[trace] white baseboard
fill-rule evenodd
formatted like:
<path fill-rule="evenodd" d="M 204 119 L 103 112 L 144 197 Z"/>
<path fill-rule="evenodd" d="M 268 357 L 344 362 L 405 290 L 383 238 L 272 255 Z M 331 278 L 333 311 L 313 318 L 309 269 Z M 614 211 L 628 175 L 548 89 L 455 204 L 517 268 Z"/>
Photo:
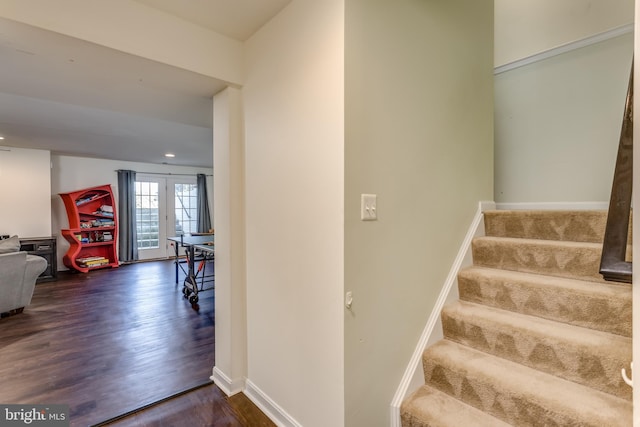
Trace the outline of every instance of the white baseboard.
<path fill-rule="evenodd" d="M 500 210 L 608 210 L 609 204 L 608 200 L 604 202 L 593 201 L 589 202 L 527 202 L 505 203 L 496 203 L 496 208 Z"/>
<path fill-rule="evenodd" d="M 391 427 L 401 427 L 400 406 L 407 396 L 424 384 L 424 376 L 422 366 L 422 354 L 427 347 L 443 337 L 440 314 L 444 305 L 448 302 L 458 298 L 457 279 L 458 272 L 464 267 L 472 265 L 471 250 L 471 243 L 474 237 L 484 235 L 483 211 L 497 209 L 494 202 L 481 202 L 456 257 L 429 318 L 392 401 L 390 411 Z"/>
<path fill-rule="evenodd" d="M 303 426 L 299 423 L 249 380 L 245 378 L 233 381 L 218 368 L 214 366 L 210 379 L 228 396 L 242 392 L 270 419 L 279 427 L 301 427 Z"/>
<path fill-rule="evenodd" d="M 271 399 L 254 384 L 249 380 L 247 378 L 244 394 L 264 413 L 279 427 L 301 427 L 303 426 L 299 423 Z"/>
<path fill-rule="evenodd" d="M 212 375 L 210 378 L 227 396 L 231 396 L 241 392 L 244 390 L 246 381 L 248 381 L 244 378 L 240 379 L 232 380 L 219 369 L 215 366 L 213 369 Z"/>

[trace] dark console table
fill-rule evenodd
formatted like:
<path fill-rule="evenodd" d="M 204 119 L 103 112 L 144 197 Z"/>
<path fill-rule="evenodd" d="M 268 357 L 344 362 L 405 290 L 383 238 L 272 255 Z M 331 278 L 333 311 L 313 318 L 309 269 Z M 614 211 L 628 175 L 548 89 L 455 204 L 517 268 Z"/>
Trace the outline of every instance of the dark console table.
<path fill-rule="evenodd" d="M 41 256 L 47 260 L 47 269 L 37 278 L 37 283 L 48 281 L 52 281 L 57 279 L 57 263 L 56 240 L 56 236 L 50 237 L 20 238 L 21 247 L 20 250 L 25 251 L 30 254 Z"/>

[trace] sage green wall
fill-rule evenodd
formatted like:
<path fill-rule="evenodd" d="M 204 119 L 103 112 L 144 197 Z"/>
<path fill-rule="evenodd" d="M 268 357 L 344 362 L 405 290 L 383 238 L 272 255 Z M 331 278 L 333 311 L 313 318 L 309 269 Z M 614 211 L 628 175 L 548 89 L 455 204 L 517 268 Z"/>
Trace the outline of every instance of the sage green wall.
<path fill-rule="evenodd" d="M 389 406 L 480 200 L 493 200 L 493 0 L 458 0 L 436 1 L 412 0 L 346 0 L 345 20 L 345 291 L 353 291 L 353 307 L 345 312 L 345 425 L 351 427 L 374 427 L 389 425 Z M 360 197 L 362 193 L 377 193 L 378 222 L 360 222 Z"/>
<path fill-rule="evenodd" d="M 595 35 L 634 23 L 634 0 L 517 0 L 495 0 L 495 39 L 494 50 L 495 66 L 499 66 Z"/>
<path fill-rule="evenodd" d="M 633 34 L 629 34 L 575 50 L 499 74 L 495 78 L 495 199 L 497 203 L 584 202 L 601 202 L 605 208 L 609 200 L 628 80 L 633 53 Z"/>
<path fill-rule="evenodd" d="M 633 52 L 633 33 L 624 34 L 634 20 L 634 1 L 584 0 L 568 0 L 559 2 L 554 0 L 495 0 L 495 65 L 500 66 L 527 58 L 527 65 L 501 72 L 495 78 L 495 198 L 498 205 L 552 203 L 563 205 L 581 203 L 606 208 L 609 199 L 626 90 Z M 535 56 L 561 46 L 566 47 L 583 46 L 542 60 Z M 587 46 L 595 35 L 598 40 L 610 34 L 619 36 Z"/>

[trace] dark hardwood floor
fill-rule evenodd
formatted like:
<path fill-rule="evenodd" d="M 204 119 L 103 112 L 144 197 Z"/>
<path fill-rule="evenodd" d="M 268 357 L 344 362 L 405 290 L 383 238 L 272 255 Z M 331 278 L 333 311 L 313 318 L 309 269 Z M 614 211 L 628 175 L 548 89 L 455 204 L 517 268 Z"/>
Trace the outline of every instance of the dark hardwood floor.
<path fill-rule="evenodd" d="M 144 407 L 146 409 L 113 422 L 115 426 L 274 426 L 244 395 L 227 398 L 209 379 L 214 362 L 214 335 L 213 290 L 200 293 L 199 310 L 194 310 L 189 302 L 182 297 L 181 286 L 174 283 L 174 264 L 170 261 L 156 261 L 122 266 L 118 268 L 92 271 L 86 274 L 61 272 L 57 281 L 37 285 L 31 305 L 20 314 L 0 319 L 0 404 L 69 404 L 71 426 L 97 425 Z M 200 386 L 204 386 L 166 401 L 170 396 Z"/>
<path fill-rule="evenodd" d="M 110 427 L 161 427 L 204 426 L 227 427 L 243 426 L 252 427 L 275 427 L 274 423 L 270 420 L 242 393 L 227 398 L 214 384 L 209 384 L 191 392 L 155 405 L 131 415 L 103 425 Z"/>

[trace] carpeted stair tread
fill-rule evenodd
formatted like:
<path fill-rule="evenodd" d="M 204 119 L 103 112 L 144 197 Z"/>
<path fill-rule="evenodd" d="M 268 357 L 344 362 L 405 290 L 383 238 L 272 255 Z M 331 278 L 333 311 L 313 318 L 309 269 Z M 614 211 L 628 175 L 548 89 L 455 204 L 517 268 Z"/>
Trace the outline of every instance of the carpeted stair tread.
<path fill-rule="evenodd" d="M 628 426 L 632 425 L 632 403 L 624 399 L 526 367 L 522 365 L 446 340 L 442 340 L 425 350 L 423 359 L 426 384 L 433 387 L 510 424 L 520 426 L 542 426 L 557 427 L 564 426 L 609 427 Z"/>
<path fill-rule="evenodd" d="M 599 282 L 604 282 L 599 272 L 599 267 L 602 245 L 597 243 L 562 241 L 552 241 L 533 239 L 506 238 L 485 236 L 476 238 L 472 241 L 473 265 L 547 275 Z"/>
<path fill-rule="evenodd" d="M 607 217 L 607 210 L 584 211 L 576 210 L 533 210 L 529 211 L 509 210 L 484 211 L 485 232 L 487 236 L 575 241 L 602 243 Z"/>
<path fill-rule="evenodd" d="M 500 420 L 435 389 L 427 386 L 422 386 L 417 390 L 402 404 L 401 415 L 403 427 L 464 427 L 468 426 L 497 427 L 510 427 L 510 425 Z"/>
<path fill-rule="evenodd" d="M 473 266 L 461 270 L 458 275 L 458 286 L 460 299 L 517 312 L 536 316 L 624 336 L 631 337 L 632 290 L 630 285 L 610 282 L 600 283 L 543 275 L 517 272 L 505 270 Z"/>
<path fill-rule="evenodd" d="M 621 369 L 627 366 L 632 357 L 632 346 L 631 339 L 617 335 L 588 329 L 522 314 L 462 301 L 458 301 L 447 305 L 442 311 L 442 324 L 445 338 L 490 354 L 572 381 L 630 400 L 632 396 L 631 389 L 624 382 L 620 374 Z"/>
<path fill-rule="evenodd" d="M 621 379 L 621 368 L 629 371 L 632 354 L 632 289 L 630 285 L 605 281 L 599 273 L 602 244 L 607 218 L 607 211 L 494 211 L 484 212 L 484 236 L 473 238 L 471 245 L 473 266 L 462 269 L 457 276 L 459 300 L 448 304 L 440 311 L 444 338 L 427 348 L 423 354 L 424 386 L 405 399 L 401 409 L 402 427 L 451 426 L 494 426 L 603 427 L 631 426 L 633 419 L 632 389 Z M 489 416 L 481 421 L 475 410 Z M 627 246 L 627 260 L 631 261 L 631 249 Z"/>

